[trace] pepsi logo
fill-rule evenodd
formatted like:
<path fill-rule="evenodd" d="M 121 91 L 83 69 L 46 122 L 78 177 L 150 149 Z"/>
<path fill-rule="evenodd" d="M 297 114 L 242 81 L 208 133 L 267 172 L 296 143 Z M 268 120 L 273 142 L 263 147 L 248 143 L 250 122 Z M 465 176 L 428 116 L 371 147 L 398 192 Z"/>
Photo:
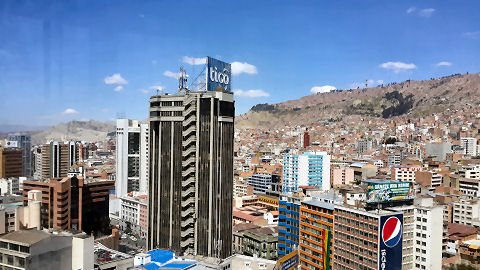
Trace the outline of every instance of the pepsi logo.
<path fill-rule="evenodd" d="M 400 220 L 396 217 L 392 216 L 394 217 L 389 217 L 384 224 L 382 230 L 382 239 L 385 245 L 390 248 L 396 246 L 402 237 L 402 224 Z"/>

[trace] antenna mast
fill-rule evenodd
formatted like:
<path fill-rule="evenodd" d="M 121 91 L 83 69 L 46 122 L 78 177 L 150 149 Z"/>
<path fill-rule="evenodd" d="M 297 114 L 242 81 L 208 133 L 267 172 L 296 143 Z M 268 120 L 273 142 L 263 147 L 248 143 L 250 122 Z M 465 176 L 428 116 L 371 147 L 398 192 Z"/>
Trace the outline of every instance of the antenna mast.
<path fill-rule="evenodd" d="M 184 67 L 180 67 L 179 80 L 179 91 L 186 90 L 184 91 L 188 91 L 187 87 L 186 86 L 187 81 L 188 77 L 188 75 L 187 75 Z"/>

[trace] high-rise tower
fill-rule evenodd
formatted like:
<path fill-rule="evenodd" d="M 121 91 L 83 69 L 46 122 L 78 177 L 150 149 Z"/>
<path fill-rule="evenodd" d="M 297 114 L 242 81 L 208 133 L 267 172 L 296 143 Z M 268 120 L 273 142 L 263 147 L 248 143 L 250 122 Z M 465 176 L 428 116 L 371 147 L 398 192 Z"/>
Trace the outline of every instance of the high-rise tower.
<path fill-rule="evenodd" d="M 230 91 L 230 65 L 222 63 L 229 66 L 215 67 L 212 71 L 212 76 L 207 76 L 207 81 L 211 79 L 223 81 L 216 85 L 215 91 L 203 91 L 191 92 L 183 88 L 175 95 L 164 94 L 151 97 L 149 110 L 150 114 L 149 196 L 148 249 L 161 248 L 196 255 L 221 258 L 225 258 L 231 255 L 232 241 L 233 168 L 234 118 L 234 104 L 233 95 Z"/>

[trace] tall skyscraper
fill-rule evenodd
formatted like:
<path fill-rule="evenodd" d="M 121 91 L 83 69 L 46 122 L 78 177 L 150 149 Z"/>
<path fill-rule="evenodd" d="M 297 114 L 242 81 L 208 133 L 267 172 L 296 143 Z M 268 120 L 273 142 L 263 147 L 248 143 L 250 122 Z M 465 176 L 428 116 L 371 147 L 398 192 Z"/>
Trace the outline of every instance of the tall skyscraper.
<path fill-rule="evenodd" d="M 198 255 L 222 258 L 231 256 L 232 240 L 233 167 L 234 102 L 232 93 L 221 91 L 187 92 L 170 95 L 166 94 L 154 96 L 150 99 L 150 157 L 149 202 L 148 249 L 163 248 Z"/>
<path fill-rule="evenodd" d="M 34 153 L 35 161 L 35 167 L 34 178 L 37 179 L 60 178 L 67 177 L 70 167 L 78 162 L 78 150 L 75 142 L 62 142 L 52 141 L 52 142 L 42 145 L 41 148 L 36 148 Z"/>
<path fill-rule="evenodd" d="M 117 119 L 117 133 L 116 172 L 116 193 L 117 197 L 123 196 L 132 191 L 138 191 L 147 192 L 148 174 L 148 124 L 139 124 L 138 120 L 121 119 Z"/>
<path fill-rule="evenodd" d="M 304 152 L 303 154 L 297 155 L 289 154 L 284 156 L 283 179 L 282 192 L 291 192 L 297 190 L 301 186 L 314 186 L 322 188 L 324 190 L 329 190 L 331 186 L 330 181 L 330 156 L 325 152 Z"/>
<path fill-rule="evenodd" d="M 16 148 L 8 148 L 0 147 L 0 178 L 19 177 L 23 175 L 23 168 L 22 149 Z"/>
<path fill-rule="evenodd" d="M 31 139 L 31 136 L 28 134 L 21 134 L 15 133 L 17 134 L 9 134 L 8 139 L 9 141 L 13 141 L 17 142 L 17 147 L 21 148 L 23 153 L 23 176 L 28 177 L 29 177 L 33 176 L 32 163 Z"/>

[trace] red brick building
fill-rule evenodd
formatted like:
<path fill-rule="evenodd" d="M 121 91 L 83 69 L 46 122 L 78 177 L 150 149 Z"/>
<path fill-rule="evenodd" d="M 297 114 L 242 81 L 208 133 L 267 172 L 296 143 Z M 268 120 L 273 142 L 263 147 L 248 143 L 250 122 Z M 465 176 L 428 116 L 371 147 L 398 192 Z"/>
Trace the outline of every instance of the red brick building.
<path fill-rule="evenodd" d="M 84 231 L 87 233 L 102 231 L 108 233 L 109 215 L 109 191 L 114 189 L 114 181 L 106 180 L 94 180 L 72 177 L 73 178 L 53 179 L 49 179 L 45 181 L 24 181 L 23 186 L 23 203 L 27 206 L 27 193 L 31 190 L 38 190 L 42 191 L 41 217 L 41 224 L 44 228 L 67 229 L 76 229 Z"/>

